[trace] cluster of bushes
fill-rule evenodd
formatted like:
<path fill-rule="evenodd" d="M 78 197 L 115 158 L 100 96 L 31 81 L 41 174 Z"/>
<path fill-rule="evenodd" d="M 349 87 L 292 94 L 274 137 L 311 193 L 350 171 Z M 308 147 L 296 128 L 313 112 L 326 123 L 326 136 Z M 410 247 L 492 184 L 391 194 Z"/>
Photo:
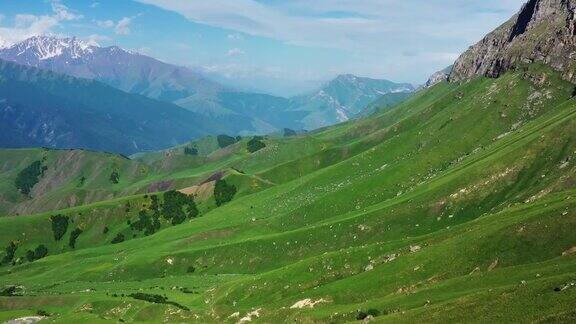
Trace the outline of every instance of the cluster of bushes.
<path fill-rule="evenodd" d="M 77 239 L 83 231 L 79 228 L 75 228 L 70 234 L 69 245 L 72 249 L 75 249 Z"/>
<path fill-rule="evenodd" d="M 177 191 L 172 190 L 164 193 L 164 202 L 162 206 L 162 213 L 165 219 L 171 221 L 172 225 L 177 225 L 182 223 L 187 219 L 197 217 L 199 213 L 193 197 L 182 193 Z"/>
<path fill-rule="evenodd" d="M 247 148 L 248 152 L 253 153 L 258 151 L 266 147 L 265 143 L 263 141 L 264 138 L 260 136 L 254 136 L 247 144 Z"/>
<path fill-rule="evenodd" d="M 7 286 L 1 289 L 0 290 L 0 296 L 7 297 L 21 296 L 21 287 L 20 287 L 12 285 L 11 286 Z"/>
<path fill-rule="evenodd" d="M 9 243 L 10 244 L 6 247 L 4 256 L 2 259 L 1 265 L 14 264 L 14 259 L 16 251 L 18 248 L 18 243 L 13 241 Z"/>
<path fill-rule="evenodd" d="M 217 141 L 220 148 L 224 148 L 231 145 L 236 143 L 240 141 L 241 139 L 241 137 L 240 136 L 236 137 L 234 137 L 226 135 L 218 135 L 217 137 Z"/>
<path fill-rule="evenodd" d="M 47 256 L 48 254 L 48 250 L 46 246 L 44 245 L 40 245 L 34 250 L 28 250 L 26 253 L 26 259 L 30 262 L 32 262 L 43 258 Z"/>
<path fill-rule="evenodd" d="M 138 293 L 134 293 L 127 296 L 129 296 L 135 299 L 141 300 L 153 303 L 162 304 L 167 304 L 172 305 L 184 310 L 189 311 L 189 308 L 175 302 L 169 301 L 167 297 L 161 295 L 141 293 L 140 292 Z"/>
<path fill-rule="evenodd" d="M 117 244 L 123 242 L 124 242 L 125 238 L 125 236 L 121 233 L 117 234 L 112 240 L 111 243 L 113 244 Z"/>
<path fill-rule="evenodd" d="M 158 214 L 156 213 L 150 213 L 145 210 L 141 210 L 139 213 L 139 217 L 137 221 L 131 223 L 130 226 L 133 230 L 144 231 L 144 235 L 149 235 L 153 234 L 158 230 L 159 230 L 161 226 Z"/>
<path fill-rule="evenodd" d="M 47 169 L 47 167 L 42 165 L 42 161 L 35 161 L 27 167 L 19 172 L 15 180 L 15 185 L 18 190 L 25 195 L 29 196 L 32 189 L 39 181 L 40 178 L 44 173 Z"/>
<path fill-rule="evenodd" d="M 235 186 L 227 183 L 224 179 L 220 179 L 216 181 L 214 189 L 214 195 L 217 206 L 220 206 L 232 200 L 237 191 Z"/>
<path fill-rule="evenodd" d="M 198 149 L 194 147 L 185 147 L 184 150 L 184 154 L 186 155 L 197 156 L 198 154 Z"/>
<path fill-rule="evenodd" d="M 67 231 L 69 220 L 68 222 L 68 217 L 59 214 L 50 217 L 52 228 L 53 234 L 56 241 L 60 241 Z"/>
<path fill-rule="evenodd" d="M 119 182 L 119 175 L 118 171 L 114 170 L 111 174 L 109 179 L 111 183 L 116 184 L 120 183 Z"/>

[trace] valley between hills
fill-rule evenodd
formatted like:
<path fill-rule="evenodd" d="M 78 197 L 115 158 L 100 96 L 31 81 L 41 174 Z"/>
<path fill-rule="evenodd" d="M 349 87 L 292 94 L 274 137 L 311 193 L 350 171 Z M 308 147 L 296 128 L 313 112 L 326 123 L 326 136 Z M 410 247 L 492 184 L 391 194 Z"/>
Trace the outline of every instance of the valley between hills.
<path fill-rule="evenodd" d="M 310 131 L 285 128 L 263 135 L 232 136 L 202 133 L 211 126 L 206 120 L 196 139 L 167 148 L 122 154 L 75 148 L 15 147 L 0 149 L 0 216 L 0 274 L 0 322 L 32 316 L 46 322 L 75 323 L 125 322 L 268 323 L 346 323 L 359 321 L 381 323 L 516 323 L 572 323 L 576 318 L 576 88 L 573 78 L 573 58 L 560 60 L 558 52 L 575 52 L 574 1 L 531 0 L 509 21 L 468 50 L 450 68 L 436 74 L 427 86 L 390 103 L 390 96 L 366 103 L 350 120 Z M 147 108 L 155 99 L 120 91 L 87 79 L 79 87 L 90 87 Z M 4 86 L 23 90 L 37 72 L 13 63 L 4 63 L 12 78 L 23 80 L 23 84 Z M 36 84 L 55 80 L 73 87 L 76 78 L 45 71 Z M 165 115 L 166 119 L 209 118 L 197 112 L 183 113 L 173 102 L 164 105 L 180 117 Z M 65 102 L 97 106 L 82 95 Z M 127 135 L 137 140 L 146 133 L 137 129 Z M 139 116 L 146 126 L 155 117 Z M 24 91 L 10 100 L 23 102 Z M 48 99 L 62 98 L 52 91 Z M 48 87 L 37 86 L 38 95 Z"/>

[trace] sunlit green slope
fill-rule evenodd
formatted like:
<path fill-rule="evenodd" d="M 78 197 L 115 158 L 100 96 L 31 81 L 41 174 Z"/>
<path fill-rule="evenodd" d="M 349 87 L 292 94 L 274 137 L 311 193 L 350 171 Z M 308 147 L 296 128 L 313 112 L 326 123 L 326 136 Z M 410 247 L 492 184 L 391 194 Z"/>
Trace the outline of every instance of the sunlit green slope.
<path fill-rule="evenodd" d="M 128 225 L 138 221 L 140 212 L 153 212 L 153 198 L 163 207 L 168 193 L 125 192 L 119 199 L 31 216 L 0 218 L 0 243 L 3 248 L 16 241 L 15 264 L 0 266 L 0 287 L 17 286 L 13 297 L 0 297 L 0 319 L 11 319 L 44 311 L 60 322 L 138 321 L 255 322 L 303 321 L 308 322 L 347 322 L 371 316 L 378 322 L 517 322 L 536 321 L 569 322 L 575 320 L 576 222 L 576 102 L 572 97 L 574 86 L 544 66 L 532 65 L 495 79 L 480 78 L 464 83 L 443 83 L 422 92 L 396 108 L 371 117 L 295 137 L 266 139 L 266 148 L 255 153 L 246 152 L 246 139 L 229 147 L 210 152 L 205 163 L 187 165 L 177 149 L 163 158 L 150 156 L 128 161 L 127 169 L 139 165 L 153 169 L 156 178 L 164 173 L 175 179 L 188 178 L 191 184 L 203 183 L 203 177 L 223 171 L 223 178 L 239 190 L 232 201 L 217 208 L 211 196 L 196 201 L 200 214 L 175 226 L 169 223 L 170 211 L 160 206 L 160 230 L 148 236 Z M 58 214 L 69 216 L 71 223 L 60 242 L 54 239 L 50 217 Z M 26 251 L 40 245 L 47 246 L 49 256 L 32 262 L 25 261 Z M 74 249 L 69 244 L 73 229 L 82 224 Z M 120 232 L 126 239 L 120 244 L 111 243 Z"/>

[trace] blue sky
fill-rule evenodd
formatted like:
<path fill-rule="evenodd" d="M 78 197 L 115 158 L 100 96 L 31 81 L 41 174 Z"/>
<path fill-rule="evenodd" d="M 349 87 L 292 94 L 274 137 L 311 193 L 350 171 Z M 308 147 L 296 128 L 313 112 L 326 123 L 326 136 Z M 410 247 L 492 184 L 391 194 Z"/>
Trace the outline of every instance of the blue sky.
<path fill-rule="evenodd" d="M 284 95 L 290 95 L 308 90 L 339 74 L 347 73 L 402 82 L 423 83 L 430 74 L 452 63 L 458 55 L 484 35 L 505 21 L 521 7 L 524 0 L 231 0 L 1 0 L 0 5 L 0 44 L 10 44 L 35 35 L 75 36 L 95 42 L 103 46 L 117 45 L 172 63 L 188 66 L 203 72 L 225 83 L 248 89 Z"/>

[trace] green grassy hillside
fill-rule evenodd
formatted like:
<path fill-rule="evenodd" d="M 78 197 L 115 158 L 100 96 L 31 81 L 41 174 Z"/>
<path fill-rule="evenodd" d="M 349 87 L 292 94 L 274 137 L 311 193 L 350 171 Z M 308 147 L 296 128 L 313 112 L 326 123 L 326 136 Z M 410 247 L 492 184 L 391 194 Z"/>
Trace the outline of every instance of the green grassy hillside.
<path fill-rule="evenodd" d="M 572 97 L 574 86 L 546 67 L 533 64 L 495 79 L 480 78 L 462 83 L 441 83 L 416 95 L 399 106 L 364 119 L 289 138 L 268 137 L 265 148 L 252 154 L 246 151 L 247 138 L 222 150 L 203 142 L 198 156 L 187 156 L 182 147 L 129 160 L 110 155 L 98 161 L 118 160 L 120 183 L 103 185 L 110 177 L 90 177 L 85 185 L 108 190 L 110 196 L 86 201 L 91 203 L 59 211 L 60 205 L 43 214 L 0 218 L 0 259 L 13 254 L 12 261 L 0 267 L 0 286 L 8 296 L 0 297 L 0 321 L 34 314 L 41 310 L 57 322 L 94 322 L 117 321 L 154 322 L 350 322 L 372 317 L 378 322 L 573 322 L 576 318 L 576 233 L 572 230 L 576 224 L 576 102 Z M 19 151 L 5 153 L 2 176 L 8 180 L 30 163 L 47 155 L 47 163 L 63 152 L 37 151 L 27 160 L 11 157 Z M 185 189 L 195 193 L 196 214 L 174 225 L 176 215 L 190 212 L 189 205 L 180 205 L 166 189 Z M 237 188 L 232 200 L 218 207 L 212 193 L 216 177 Z M 153 234 L 137 229 L 142 214 L 158 215 L 159 225 Z M 55 240 L 54 215 L 67 217 L 68 227 L 60 240 Z M 48 249 L 48 256 L 29 262 L 26 252 L 42 245 Z M 6 205 L 25 206 L 19 198 L 5 195 Z M 160 181 L 172 181 L 167 188 L 149 188 Z M 81 229 L 73 249 L 70 244 L 75 228 Z M 91 176 L 99 169 L 83 167 Z M 42 179 L 53 178 L 48 167 Z M 111 244 L 122 233 L 123 242 Z M 143 168 L 150 171 L 144 175 L 137 174 Z"/>

